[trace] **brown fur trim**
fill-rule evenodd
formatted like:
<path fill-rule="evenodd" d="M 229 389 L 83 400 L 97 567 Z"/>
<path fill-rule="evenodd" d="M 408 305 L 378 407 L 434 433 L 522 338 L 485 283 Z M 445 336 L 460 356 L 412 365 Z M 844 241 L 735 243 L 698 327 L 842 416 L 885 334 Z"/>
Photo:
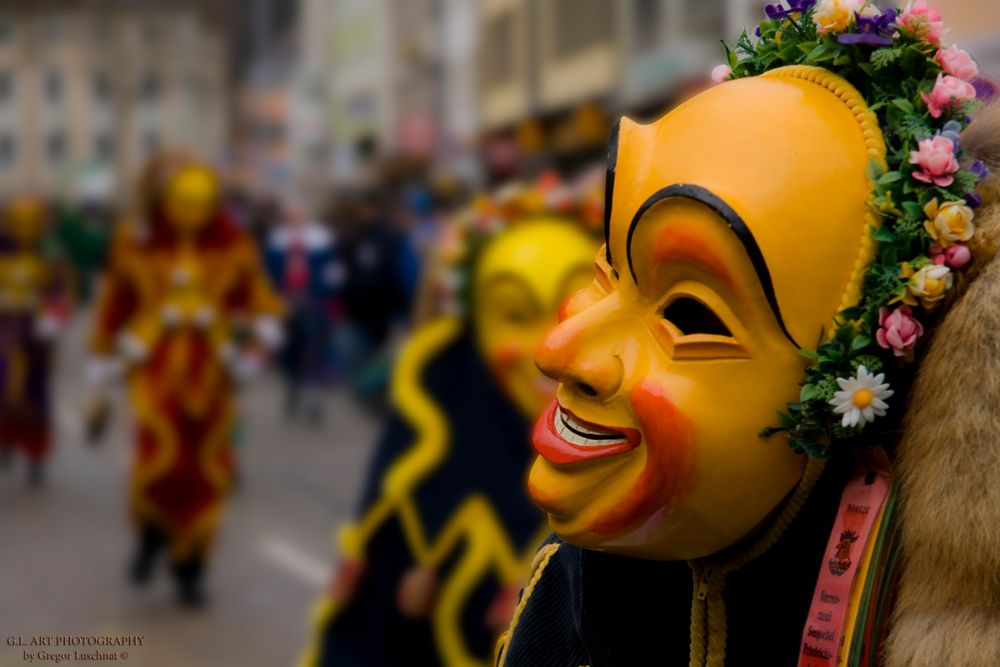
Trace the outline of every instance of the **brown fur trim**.
<path fill-rule="evenodd" d="M 1000 105 L 976 121 L 962 142 L 969 154 L 988 163 L 995 173 L 985 186 L 986 202 L 976 213 L 976 239 L 970 244 L 975 260 L 964 290 L 938 325 L 924 353 L 907 408 L 897 462 L 900 483 L 903 569 L 898 600 L 886 653 L 886 667 L 994 667 L 1000 664 L 1000 257 L 997 253 L 1000 229 L 1000 177 Z"/>

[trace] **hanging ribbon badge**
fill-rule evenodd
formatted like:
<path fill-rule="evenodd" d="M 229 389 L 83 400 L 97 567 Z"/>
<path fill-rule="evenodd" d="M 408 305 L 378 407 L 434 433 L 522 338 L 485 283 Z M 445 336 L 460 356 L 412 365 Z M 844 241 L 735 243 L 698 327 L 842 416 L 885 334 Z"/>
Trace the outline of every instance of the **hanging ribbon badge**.
<path fill-rule="evenodd" d="M 891 488 L 891 472 L 888 458 L 882 449 L 874 448 L 866 452 L 866 457 L 844 490 L 832 532 L 824 553 L 824 558 L 803 634 L 798 667 L 833 667 L 837 664 L 848 608 L 861 560 L 873 533 L 874 525 Z"/>

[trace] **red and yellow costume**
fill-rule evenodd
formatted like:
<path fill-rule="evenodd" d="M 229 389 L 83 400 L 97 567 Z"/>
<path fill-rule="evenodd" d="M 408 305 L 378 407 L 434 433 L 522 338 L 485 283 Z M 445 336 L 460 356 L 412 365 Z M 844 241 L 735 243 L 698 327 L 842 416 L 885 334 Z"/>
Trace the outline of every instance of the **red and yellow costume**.
<path fill-rule="evenodd" d="M 143 182 L 144 225 L 124 227 L 115 241 L 93 331 L 92 351 L 107 362 L 116 356 L 124 362 L 128 390 L 136 421 L 136 446 L 130 481 L 131 514 L 145 536 L 151 530 L 168 546 L 175 565 L 203 558 L 218 527 L 224 497 L 233 479 L 232 440 L 236 407 L 233 382 L 242 358 L 237 343 L 244 332 L 257 333 L 265 344 L 283 307 L 268 283 L 251 240 L 227 218 L 220 207 L 214 174 L 190 158 L 170 155 L 152 162 Z"/>

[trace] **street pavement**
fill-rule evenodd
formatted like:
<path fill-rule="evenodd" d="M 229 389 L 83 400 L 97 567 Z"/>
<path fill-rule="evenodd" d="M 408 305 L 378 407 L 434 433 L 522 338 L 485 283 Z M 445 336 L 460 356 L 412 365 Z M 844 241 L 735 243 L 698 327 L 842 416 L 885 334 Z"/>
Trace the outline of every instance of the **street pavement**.
<path fill-rule="evenodd" d="M 134 542 L 125 509 L 125 486 L 131 427 L 121 390 L 116 391 L 113 423 L 97 449 L 84 442 L 82 414 L 88 391 L 83 379 L 85 317 L 80 317 L 61 345 L 57 375 L 57 443 L 44 488 L 29 489 L 22 461 L 0 472 L 0 667 L 19 667 L 26 664 L 55 664 L 55 660 L 26 662 L 23 651 L 71 652 L 73 647 L 21 647 L 8 645 L 36 637 L 142 636 L 142 646 L 126 648 L 127 658 L 114 663 L 137 667 L 281 667 L 293 665 L 307 639 L 309 610 L 328 581 L 335 555 L 332 537 L 336 526 L 350 515 L 359 491 L 362 473 L 378 428 L 377 421 L 342 391 L 330 394 L 321 426 L 285 421 L 279 380 L 264 375 L 243 391 L 245 438 L 239 450 L 242 484 L 230 502 L 207 581 L 208 607 L 192 612 L 177 607 L 166 566 L 147 590 L 132 590 L 125 575 Z M 105 664 L 69 660 L 62 664 Z"/>

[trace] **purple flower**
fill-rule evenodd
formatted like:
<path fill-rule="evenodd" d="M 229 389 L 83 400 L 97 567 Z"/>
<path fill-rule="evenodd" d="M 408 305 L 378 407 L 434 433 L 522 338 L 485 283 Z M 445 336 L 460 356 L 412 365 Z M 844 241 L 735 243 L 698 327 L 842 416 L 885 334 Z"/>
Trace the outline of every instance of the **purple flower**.
<path fill-rule="evenodd" d="M 962 124 L 955 120 L 950 120 L 945 124 L 940 133 L 940 135 L 949 139 L 953 142 L 956 155 L 961 151 L 960 142 L 960 136 L 962 129 Z"/>
<path fill-rule="evenodd" d="M 894 22 L 896 18 L 896 9 L 890 8 L 880 14 L 867 16 L 855 11 L 857 33 L 842 33 L 838 35 L 838 42 L 842 44 L 864 44 L 874 46 L 891 46 L 893 42 L 892 32 L 894 28 Z"/>
<path fill-rule="evenodd" d="M 966 203 L 969 207 L 974 209 L 979 207 L 982 203 L 982 198 L 976 191 L 972 191 L 964 197 Z"/>
<path fill-rule="evenodd" d="M 970 171 L 977 175 L 979 183 L 983 180 L 989 175 L 990 171 L 986 165 L 980 160 L 975 160 L 970 167 Z"/>
<path fill-rule="evenodd" d="M 994 81 L 980 75 L 971 81 L 975 90 L 977 99 L 983 102 L 990 102 L 998 96 L 998 86 Z"/>
<path fill-rule="evenodd" d="M 769 4 L 765 5 L 764 10 L 769 19 L 778 19 L 785 18 L 794 13 L 801 13 L 812 7 L 816 4 L 816 0 L 789 0 L 789 8 L 782 7 L 781 3 Z"/>

